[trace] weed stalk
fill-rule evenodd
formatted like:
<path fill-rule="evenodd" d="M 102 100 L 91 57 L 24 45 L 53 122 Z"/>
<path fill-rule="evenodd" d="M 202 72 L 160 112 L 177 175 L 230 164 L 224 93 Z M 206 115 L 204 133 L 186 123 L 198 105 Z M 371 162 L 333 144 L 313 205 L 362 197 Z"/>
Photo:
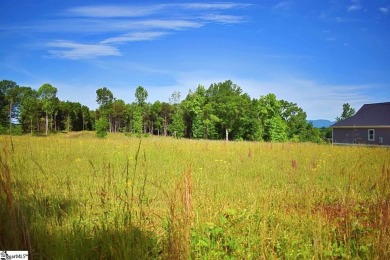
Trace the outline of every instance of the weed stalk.
<path fill-rule="evenodd" d="M 168 246 L 167 251 L 168 255 L 168 259 L 188 259 L 190 251 L 189 244 L 190 246 L 190 232 L 192 223 L 193 211 L 192 196 L 193 188 L 192 173 L 191 169 L 187 169 L 184 174 L 184 179 L 176 183 L 175 188 L 169 199 L 168 233 Z"/>

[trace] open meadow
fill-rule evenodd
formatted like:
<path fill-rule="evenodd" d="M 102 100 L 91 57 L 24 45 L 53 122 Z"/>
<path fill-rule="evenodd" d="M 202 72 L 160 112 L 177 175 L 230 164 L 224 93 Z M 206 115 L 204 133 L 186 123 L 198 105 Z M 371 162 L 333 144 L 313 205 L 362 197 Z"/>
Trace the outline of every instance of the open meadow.
<path fill-rule="evenodd" d="M 390 259 L 390 148 L 350 147 L 296 143 L 233 142 L 179 139 L 152 136 L 141 139 L 114 133 L 101 140 L 92 132 L 74 132 L 43 137 L 32 136 L 0 136 L 1 149 L 0 154 L 0 250 L 29 250 L 30 259 L 270 259 L 377 258 Z"/>

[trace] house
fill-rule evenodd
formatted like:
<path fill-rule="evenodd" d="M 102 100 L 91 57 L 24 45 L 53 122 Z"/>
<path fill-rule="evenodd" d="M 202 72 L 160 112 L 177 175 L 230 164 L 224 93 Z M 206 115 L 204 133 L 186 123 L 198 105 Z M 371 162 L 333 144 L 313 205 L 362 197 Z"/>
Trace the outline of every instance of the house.
<path fill-rule="evenodd" d="M 390 102 L 381 103 L 366 104 L 361 107 L 354 116 L 338 122 L 332 125 L 332 144 L 357 144 L 380 145 L 390 146 Z"/>

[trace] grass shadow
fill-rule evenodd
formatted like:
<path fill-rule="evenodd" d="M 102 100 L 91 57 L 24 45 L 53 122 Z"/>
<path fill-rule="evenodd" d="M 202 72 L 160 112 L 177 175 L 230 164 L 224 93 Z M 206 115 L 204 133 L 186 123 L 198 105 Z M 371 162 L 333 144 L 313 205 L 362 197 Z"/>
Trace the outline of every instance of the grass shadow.
<path fill-rule="evenodd" d="M 13 201 L 12 209 L 6 205 L 2 205 L 9 209 L 7 214 L 0 213 L 2 235 L 0 241 L 0 247 L 9 250 L 28 250 L 30 259 L 156 259 L 159 253 L 157 236 L 151 232 L 144 231 L 134 225 L 125 225 L 125 214 L 116 215 L 109 219 L 104 215 L 91 218 L 84 215 L 78 201 L 70 199 L 50 196 L 39 197 L 34 195 Z"/>

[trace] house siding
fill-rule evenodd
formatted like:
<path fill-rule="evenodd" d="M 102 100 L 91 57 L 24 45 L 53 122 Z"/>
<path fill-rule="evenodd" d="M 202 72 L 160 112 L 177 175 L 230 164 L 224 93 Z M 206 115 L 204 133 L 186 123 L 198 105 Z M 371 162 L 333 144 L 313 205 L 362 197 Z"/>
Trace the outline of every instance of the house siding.
<path fill-rule="evenodd" d="M 339 128 L 333 127 L 333 143 L 335 144 L 339 143 L 340 144 L 359 144 L 380 145 L 390 145 L 390 128 L 377 128 L 373 127 L 367 128 Z M 375 129 L 374 141 L 368 141 L 368 129 Z M 382 144 L 380 144 L 380 136 L 382 139 Z"/>

